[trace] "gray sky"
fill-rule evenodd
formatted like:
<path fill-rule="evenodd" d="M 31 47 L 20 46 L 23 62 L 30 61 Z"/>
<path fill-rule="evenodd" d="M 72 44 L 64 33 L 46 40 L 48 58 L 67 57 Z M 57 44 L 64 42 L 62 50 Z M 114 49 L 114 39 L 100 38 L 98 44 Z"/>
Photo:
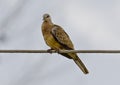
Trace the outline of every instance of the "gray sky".
<path fill-rule="evenodd" d="M 46 0 L 0 0 L 0 14 L 1 12 L 0 21 L 0 49 L 46 49 L 50 48 L 45 44 L 41 31 L 42 15 L 45 13 L 49 13 L 51 16 L 54 23 L 59 25 L 63 27 L 65 31 L 69 34 L 70 37 L 73 42 L 76 49 L 85 50 L 90 50 L 109 49 L 115 50 L 120 49 L 120 37 L 119 39 L 120 33 L 120 23 L 119 25 L 120 19 L 120 1 L 118 0 L 59 0 L 61 1 L 56 0 L 48 1 Z M 119 85 L 120 83 L 119 79 L 120 79 L 119 73 L 120 71 L 119 65 L 120 65 L 120 54 L 78 54 L 88 68 L 90 72 L 88 75 L 84 75 L 75 64 L 73 61 L 66 58 L 60 55 L 56 54 L 0 54 L 0 85 L 57 85 L 71 85 L 75 84 L 86 85 Z"/>

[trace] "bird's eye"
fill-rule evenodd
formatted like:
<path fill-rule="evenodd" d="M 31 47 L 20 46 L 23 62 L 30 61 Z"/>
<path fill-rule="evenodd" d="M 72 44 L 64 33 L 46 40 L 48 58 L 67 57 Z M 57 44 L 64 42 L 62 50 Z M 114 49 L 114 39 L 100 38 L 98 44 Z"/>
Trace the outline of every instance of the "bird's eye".
<path fill-rule="evenodd" d="M 48 15 L 45 17 L 48 18 L 50 16 Z"/>

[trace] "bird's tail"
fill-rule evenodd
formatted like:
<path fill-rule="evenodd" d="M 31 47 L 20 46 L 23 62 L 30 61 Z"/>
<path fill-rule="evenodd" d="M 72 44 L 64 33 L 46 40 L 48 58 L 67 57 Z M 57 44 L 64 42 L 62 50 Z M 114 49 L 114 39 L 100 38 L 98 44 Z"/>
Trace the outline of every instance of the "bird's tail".
<path fill-rule="evenodd" d="M 88 74 L 89 72 L 86 67 L 77 55 L 76 54 L 76 58 L 72 60 L 74 60 L 74 61 L 82 71 L 84 74 Z"/>

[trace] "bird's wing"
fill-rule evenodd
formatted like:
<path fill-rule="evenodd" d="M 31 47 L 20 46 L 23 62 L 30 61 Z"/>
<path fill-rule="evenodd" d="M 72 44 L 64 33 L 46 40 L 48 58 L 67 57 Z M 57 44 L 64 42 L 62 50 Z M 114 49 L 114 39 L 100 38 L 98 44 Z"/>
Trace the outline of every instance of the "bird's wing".
<path fill-rule="evenodd" d="M 60 26 L 56 25 L 54 25 L 51 32 L 53 36 L 58 42 L 59 43 L 65 47 L 65 49 L 74 49 L 74 47 L 71 40 L 70 39 L 68 35 Z"/>

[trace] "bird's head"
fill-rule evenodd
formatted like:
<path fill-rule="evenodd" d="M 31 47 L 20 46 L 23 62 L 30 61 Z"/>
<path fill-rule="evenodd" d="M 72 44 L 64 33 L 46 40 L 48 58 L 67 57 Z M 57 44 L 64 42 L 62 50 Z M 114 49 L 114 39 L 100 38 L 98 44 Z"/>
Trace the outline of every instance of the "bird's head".
<path fill-rule="evenodd" d="M 43 20 L 46 21 L 51 21 L 51 18 L 49 14 L 44 14 L 43 16 Z"/>

